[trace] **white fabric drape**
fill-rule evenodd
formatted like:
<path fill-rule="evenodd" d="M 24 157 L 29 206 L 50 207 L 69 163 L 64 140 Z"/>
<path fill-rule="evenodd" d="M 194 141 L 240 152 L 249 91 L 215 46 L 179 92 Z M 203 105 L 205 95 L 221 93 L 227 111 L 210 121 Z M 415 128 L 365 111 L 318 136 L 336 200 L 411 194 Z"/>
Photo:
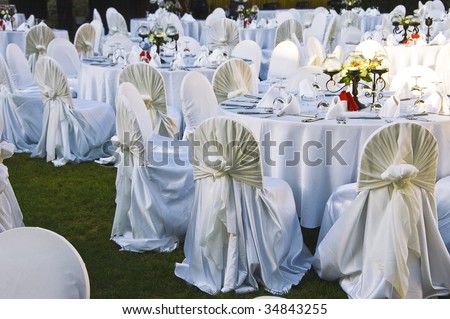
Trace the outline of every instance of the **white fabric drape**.
<path fill-rule="evenodd" d="M 14 153 L 15 148 L 13 144 L 2 141 L 0 144 L 0 233 L 9 229 L 20 227 L 24 226 L 22 213 L 12 187 L 8 178 L 8 168 L 3 164 L 3 160 L 11 157 Z"/>
<path fill-rule="evenodd" d="M 293 285 L 297 285 L 310 266 L 311 256 L 303 241 L 295 209 L 292 192 L 287 183 L 282 180 L 262 177 L 258 144 L 248 130 L 240 124 L 228 118 L 218 117 L 204 121 L 195 131 L 194 141 L 199 143 L 194 149 L 194 176 L 196 180 L 195 199 L 184 247 L 185 260 L 176 266 L 174 274 L 210 294 L 221 292 L 235 291 L 241 293 L 257 290 L 259 284 L 272 293 L 277 294 L 287 293 Z"/>
<path fill-rule="evenodd" d="M 241 59 L 234 58 L 226 61 L 218 67 L 213 76 L 212 81 L 213 89 L 219 103 L 225 100 L 251 93 L 256 93 L 253 79 L 253 73 L 249 65 Z"/>
<path fill-rule="evenodd" d="M 163 251 L 172 251 L 184 237 L 187 227 L 189 213 L 193 202 L 194 184 L 192 170 L 186 148 L 176 149 L 173 144 L 173 140 L 159 136 L 153 136 L 153 128 L 145 106 L 137 89 L 130 82 L 124 82 L 119 87 L 116 104 L 117 110 L 116 122 L 117 132 L 114 143 L 118 146 L 117 154 L 120 158 L 117 164 L 116 191 L 116 210 L 111 235 L 111 239 L 125 250 L 140 252 L 152 250 Z"/>
<path fill-rule="evenodd" d="M 450 293 L 450 257 L 439 234 L 437 222 L 435 201 L 433 193 L 437 167 L 437 143 L 431 133 L 422 126 L 411 123 L 402 123 L 385 127 L 376 132 L 365 146 L 360 164 L 360 170 L 358 182 L 358 194 L 354 200 L 335 222 L 318 246 L 315 254 L 314 267 L 321 278 L 328 280 L 340 280 L 341 287 L 352 298 L 426 298 Z"/>
<path fill-rule="evenodd" d="M 226 18 L 222 18 L 214 22 L 209 31 L 209 41 L 207 44 L 211 51 L 217 48 L 223 47 L 227 48 L 228 52 L 231 52 L 234 47 L 236 46 L 239 41 L 239 33 L 237 25 L 235 21 L 231 19 Z"/>
<path fill-rule="evenodd" d="M 98 20 L 94 20 L 90 22 L 93 27 L 94 27 L 95 33 L 94 47 L 93 48 L 95 54 L 100 55 L 101 55 L 102 49 L 102 44 L 105 31 L 102 22 Z"/>
<path fill-rule="evenodd" d="M 94 50 L 96 46 L 96 30 L 94 26 L 89 23 L 83 23 L 77 30 L 74 40 L 74 44 L 77 51 L 80 55 L 80 58 L 84 58 L 92 56 L 94 54 Z"/>
<path fill-rule="evenodd" d="M 33 77 L 31 70 L 28 66 L 28 62 L 23 52 L 18 45 L 14 43 L 10 43 L 7 47 L 6 54 L 6 59 L 14 81 L 15 85 L 18 90 L 27 90 L 34 89 L 38 92 L 38 88 L 35 83 Z"/>
<path fill-rule="evenodd" d="M 25 54 L 28 60 L 29 65 L 32 72 L 34 73 L 34 67 L 37 60 L 40 56 L 47 54 L 47 46 L 55 37 L 53 32 L 45 23 L 41 23 L 30 28 L 30 29 L 26 36 L 25 49 Z"/>
<path fill-rule="evenodd" d="M 278 44 L 274 49 L 271 56 L 270 61 L 267 78 L 270 80 L 274 80 L 278 78 L 286 78 L 293 74 L 297 70 L 300 65 L 300 54 L 296 44 L 291 41 L 287 40 Z"/>
<path fill-rule="evenodd" d="M 274 47 L 275 47 L 281 42 L 286 40 L 290 40 L 291 38 L 292 33 L 294 33 L 300 43 L 303 42 L 303 36 L 302 27 L 300 22 L 294 19 L 289 19 L 282 22 L 282 23 L 278 25 L 275 36 L 275 42 Z"/>
<path fill-rule="evenodd" d="M 258 43 L 252 40 L 242 40 L 235 46 L 232 52 L 232 56 L 243 59 L 247 59 L 251 60 L 250 66 L 253 72 L 253 80 L 255 87 L 252 91 L 257 92 L 258 90 L 259 76 L 263 57 L 261 48 Z"/>
<path fill-rule="evenodd" d="M 437 206 L 439 231 L 442 237 L 449 253 L 450 253 L 450 195 L 450 176 L 447 176 L 437 181 L 435 188 L 435 194 Z"/>
<path fill-rule="evenodd" d="M 74 109 L 74 105 L 65 75 L 56 61 L 49 57 L 43 57 L 37 61 L 35 78 L 44 100 L 44 111 L 41 137 L 32 155 L 40 157 L 46 157 L 47 161 L 53 161 L 56 167 L 63 165 L 70 161 L 92 160 L 105 155 L 101 146 L 112 136 L 114 129 L 114 111 L 110 105 L 94 101 L 86 101 L 85 105 L 78 104 L 78 107 Z"/>
<path fill-rule="evenodd" d="M 440 50 L 436 58 L 436 62 L 435 69 L 443 84 L 443 92 L 448 95 L 450 95 L 450 67 L 448 62 L 448 58 L 450 55 L 450 44 L 448 44 L 443 47 Z"/>
<path fill-rule="evenodd" d="M 5 299 L 90 299 L 90 287 L 89 276 L 85 265 L 80 255 L 73 246 L 62 236 L 49 230 L 36 227 L 21 227 L 6 231 L 0 234 L 0 280 L 2 284 L 0 288 L 0 298 Z"/>
<path fill-rule="evenodd" d="M 127 66 L 120 75 L 119 79 L 119 83 L 130 82 L 138 89 L 147 108 L 155 133 L 173 138 L 177 136 L 178 130 L 176 123 L 167 113 L 165 86 L 164 79 L 158 70 L 146 63 L 135 63 Z"/>
<path fill-rule="evenodd" d="M 221 113 L 216 97 L 211 84 L 204 74 L 194 71 L 190 71 L 184 78 L 181 84 L 180 91 L 184 121 L 185 125 L 183 140 L 192 140 L 192 135 L 197 127 L 206 119 L 217 116 Z"/>

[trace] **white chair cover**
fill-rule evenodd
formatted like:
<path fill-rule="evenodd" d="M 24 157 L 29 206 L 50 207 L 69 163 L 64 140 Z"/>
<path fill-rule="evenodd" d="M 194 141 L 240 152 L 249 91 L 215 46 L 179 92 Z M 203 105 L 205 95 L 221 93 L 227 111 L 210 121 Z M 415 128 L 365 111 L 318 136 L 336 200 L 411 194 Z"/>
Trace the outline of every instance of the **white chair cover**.
<path fill-rule="evenodd" d="M 207 43 L 211 51 L 217 48 L 223 47 L 227 48 L 229 54 L 239 41 L 239 34 L 238 27 L 235 21 L 231 19 L 226 18 L 222 18 L 213 23 L 209 31 L 209 37 L 210 43 Z"/>
<path fill-rule="evenodd" d="M 291 13 L 293 12 L 285 11 L 279 11 L 275 13 L 275 19 L 279 25 L 286 21 L 287 20 L 295 20 L 295 16 Z"/>
<path fill-rule="evenodd" d="M 340 29 L 338 21 L 338 17 L 334 16 L 333 16 L 328 24 L 324 35 L 323 44 L 324 50 L 327 52 L 332 52 L 335 48 L 338 43 L 338 41 Z"/>
<path fill-rule="evenodd" d="M 184 36 L 184 29 L 180 19 L 176 14 L 171 12 L 167 12 L 167 13 L 163 15 L 160 21 L 160 23 L 164 30 L 170 25 L 172 25 L 178 30 L 179 36 Z"/>
<path fill-rule="evenodd" d="M 205 22 L 205 27 L 210 28 L 216 21 L 226 17 L 225 11 L 221 8 L 216 8 L 213 12 L 206 17 Z M 223 10 L 220 10 L 221 9 Z"/>
<path fill-rule="evenodd" d="M 92 20 L 90 24 L 94 27 L 95 31 L 95 35 L 94 46 L 93 51 L 94 49 L 94 54 L 99 55 L 101 54 L 102 50 L 102 44 L 105 31 L 104 30 L 103 24 L 98 20 Z"/>
<path fill-rule="evenodd" d="M 395 7 L 391 11 L 388 15 L 388 21 L 391 21 L 394 16 L 399 15 L 404 17 L 406 14 L 406 8 L 405 6 L 400 4 Z"/>
<path fill-rule="evenodd" d="M 321 65 L 324 60 L 326 56 L 325 50 L 322 44 L 319 39 L 313 36 L 312 36 L 307 39 L 306 44 L 306 48 L 308 59 L 310 62 L 313 57 L 315 57 L 314 63 L 313 65 L 321 66 Z"/>
<path fill-rule="evenodd" d="M 137 88 L 145 104 L 148 111 L 148 115 L 151 120 L 154 133 L 173 138 L 178 137 L 178 129 L 176 124 L 172 118 L 167 113 L 167 109 L 165 87 L 164 79 L 158 70 L 146 63 L 135 63 L 127 66 L 120 75 L 119 79 L 119 83 L 130 82 Z"/>
<path fill-rule="evenodd" d="M 102 19 L 100 14 L 96 8 L 94 8 L 93 11 L 93 20 L 95 20 L 100 21 L 103 25 Z"/>
<path fill-rule="evenodd" d="M 48 46 L 47 51 L 48 56 L 54 59 L 62 68 L 67 78 L 68 83 L 73 97 L 77 97 L 78 87 L 78 75 L 80 67 L 80 61 L 79 56 L 74 44 L 68 40 L 63 38 L 55 38 L 50 42 Z"/>
<path fill-rule="evenodd" d="M 123 35 L 128 36 L 128 29 L 125 18 L 124 18 L 122 14 L 118 12 L 115 8 L 110 7 L 106 11 L 106 18 L 108 29 L 108 34 L 113 35 L 118 33 Z"/>
<path fill-rule="evenodd" d="M 28 63 L 23 51 L 22 51 L 18 45 L 14 43 L 10 43 L 7 47 L 6 52 L 6 59 L 14 81 L 16 87 L 18 91 L 25 90 L 29 90 L 31 89 L 38 90 L 32 74 L 31 70 L 28 66 Z"/>
<path fill-rule="evenodd" d="M 364 34 L 359 27 L 353 26 L 351 25 L 349 26 L 341 29 L 341 37 L 340 41 L 341 45 L 349 44 L 352 45 L 356 45 L 360 44 L 363 39 Z"/>
<path fill-rule="evenodd" d="M 193 55 L 197 55 L 200 51 L 201 46 L 199 42 L 195 38 L 188 36 L 180 36 L 178 41 L 178 45 L 179 51 L 188 53 Z"/>
<path fill-rule="evenodd" d="M 390 83 L 389 90 L 396 92 L 401 89 L 406 84 L 410 90 L 415 84 L 415 80 L 414 76 L 421 76 L 417 80 L 417 84 L 424 89 L 424 93 L 436 90 L 435 83 L 439 83 L 440 79 L 435 70 L 425 66 L 421 65 L 415 65 L 413 66 L 407 67 L 401 70 L 396 74 L 395 74 Z"/>
<path fill-rule="evenodd" d="M 297 69 L 300 65 L 300 54 L 296 45 L 291 41 L 287 40 L 280 43 L 275 47 L 271 55 L 267 78 L 270 80 L 274 80 L 278 78 L 286 78 L 293 74 Z"/>
<path fill-rule="evenodd" d="M 276 30 L 275 37 L 275 43 L 274 47 L 275 47 L 281 42 L 286 40 L 290 40 L 291 38 L 292 33 L 294 33 L 300 43 L 303 41 L 303 37 L 302 26 L 300 22 L 294 19 L 288 19 L 279 24 Z"/>
<path fill-rule="evenodd" d="M 94 55 L 96 44 L 96 30 L 94 26 L 89 23 L 83 23 L 77 30 L 75 34 L 74 43 L 75 47 L 81 58 L 90 57 Z"/>
<path fill-rule="evenodd" d="M 75 162 L 90 160 L 105 156 L 102 146 L 114 133 L 114 111 L 111 105 L 105 103 L 94 101 L 72 100 L 66 77 L 63 71 L 56 61 L 49 57 L 43 57 L 37 60 L 35 78 L 40 88 L 44 103 L 44 111 L 41 137 L 32 156 L 45 157 L 47 161 L 52 161 L 55 166 L 61 166 L 70 161 Z"/>
<path fill-rule="evenodd" d="M 311 23 L 311 26 L 306 30 L 304 30 L 304 35 L 303 37 L 304 41 L 308 41 L 306 40 L 311 36 L 316 37 L 322 44 L 324 36 L 328 23 L 327 18 L 328 20 L 328 13 L 322 12 L 317 12 L 319 13 L 315 13 Z"/>
<path fill-rule="evenodd" d="M 263 178 L 258 144 L 248 129 L 230 118 L 217 117 L 205 121 L 195 130 L 194 141 L 200 143 L 194 149 L 194 157 L 195 199 L 184 247 L 185 258 L 182 264 L 176 264 L 175 274 L 205 292 L 211 294 L 232 291 L 243 293 L 257 290 L 259 283 L 268 291 L 274 294 L 288 293 L 292 285 L 297 285 L 310 266 L 311 255 L 304 243 L 295 208 L 292 191 L 285 181 L 272 178 Z M 214 149 L 220 149 L 216 156 L 211 156 L 206 145 L 214 145 Z"/>
<path fill-rule="evenodd" d="M 29 66 L 33 74 L 34 72 L 34 66 L 39 56 L 46 55 L 47 53 L 47 46 L 55 37 L 53 32 L 45 23 L 41 23 L 30 28 L 30 29 L 26 36 L 25 49 L 25 55 L 28 60 Z"/>
<path fill-rule="evenodd" d="M 50 230 L 34 227 L 21 227 L 6 231 L 0 234 L 0 280 L 2 284 L 0 288 L 0 298 L 13 299 L 90 299 L 90 286 L 88 273 L 85 265 L 79 253 L 64 237 Z"/>
<path fill-rule="evenodd" d="M 447 248 L 447 250 L 450 254 L 450 195 L 450 176 L 439 179 L 435 186 L 435 194 L 437 206 L 438 222 L 439 227 L 439 231 Z"/>
<path fill-rule="evenodd" d="M 3 164 L 3 160 L 9 158 L 14 154 L 15 146 L 9 142 L 2 141 L 0 144 L 0 233 L 9 229 L 24 226 L 23 220 L 23 216 L 12 187 L 8 178 L 8 168 Z M 2 129 L 2 125 L 1 121 L 5 121 L 3 117 L 0 121 L 0 130 Z"/>
<path fill-rule="evenodd" d="M 116 210 L 111 235 L 111 239 L 125 250 L 140 252 L 153 250 L 166 252 L 174 250 L 184 238 L 193 201 L 194 187 L 192 168 L 189 161 L 189 153 L 186 147 L 178 148 L 174 146 L 174 140 L 153 135 L 153 128 L 145 105 L 138 90 L 130 82 L 123 82 L 119 87 L 116 102 L 117 113 L 116 120 L 117 135 L 113 140 L 118 147 L 118 154 L 121 158 L 116 165 L 117 169 L 116 186 Z"/>
<path fill-rule="evenodd" d="M 297 69 L 295 73 L 288 77 L 284 83 L 284 86 L 287 92 L 299 92 L 299 85 L 302 80 L 307 79 L 310 84 L 314 83 L 316 79 L 314 74 L 321 74 L 317 76 L 317 82 L 321 88 L 325 88 L 326 81 L 330 78 L 324 74 L 322 68 L 318 66 L 302 66 Z"/>
<path fill-rule="evenodd" d="M 369 39 L 368 39 L 361 42 L 356 46 L 355 51 L 361 51 L 361 52 L 364 56 L 365 57 L 369 59 L 373 59 L 373 58 L 378 51 L 382 51 L 383 52 L 387 55 L 387 54 L 382 44 L 375 40 Z"/>
<path fill-rule="evenodd" d="M 5 61 L 0 54 L 0 115 L 2 120 L 1 131 L 1 140 L 11 143 L 13 146 L 13 151 L 22 152 L 31 152 L 34 148 L 36 146 L 28 141 L 25 131 L 25 126 L 17 110 L 17 107 L 12 98 L 12 94 L 15 93 L 15 84 L 10 73 Z"/>
<path fill-rule="evenodd" d="M 359 14 L 353 11 L 346 11 L 340 14 L 339 20 L 340 28 L 342 29 L 346 28 L 350 26 L 353 26 L 358 28 L 361 29 L 361 18 Z"/>
<path fill-rule="evenodd" d="M 440 50 L 436 57 L 436 61 L 435 70 L 437 74 L 442 82 L 443 87 L 443 91 L 446 95 L 450 95 L 450 65 L 449 61 L 450 53 L 450 44 L 448 44 L 443 47 Z"/>
<path fill-rule="evenodd" d="M 201 123 L 207 119 L 220 115 L 221 113 L 212 85 L 206 76 L 199 72 L 191 71 L 184 77 L 180 88 L 181 104 L 185 126 L 183 140 L 192 140 L 192 136 L 195 130 Z"/>
<path fill-rule="evenodd" d="M 235 57 L 243 59 L 248 59 L 253 62 L 249 65 L 252 69 L 253 73 L 254 84 L 255 86 L 253 90 L 255 93 L 258 89 L 258 82 L 261 66 L 262 60 L 263 58 L 262 51 L 258 43 L 252 40 L 243 40 L 238 43 L 235 47 L 232 52 L 232 57 Z"/>
<path fill-rule="evenodd" d="M 381 128 L 373 134 L 364 148 L 360 164 L 357 188 L 357 196 L 345 210 L 340 212 L 340 216 L 317 247 L 314 262 L 314 267 L 321 278 L 328 280 L 340 280 L 341 287 L 352 298 L 426 298 L 448 294 L 450 287 L 450 257 L 439 234 L 435 201 L 433 192 L 436 178 L 438 149 L 436 141 L 431 133 L 421 125 L 410 123 L 398 123 Z"/>
<path fill-rule="evenodd" d="M 253 74 L 249 65 L 241 59 L 233 58 L 226 61 L 219 66 L 213 74 L 212 83 L 213 89 L 219 103 L 231 98 L 252 93 L 252 94 L 256 93 L 254 85 Z"/>
<path fill-rule="evenodd" d="M 105 40 L 102 46 L 103 54 L 106 55 L 109 53 L 109 50 L 111 46 L 120 45 L 118 46 L 124 47 L 123 48 L 126 54 L 127 53 L 131 52 L 132 48 L 133 48 L 134 44 L 130 38 L 126 35 L 116 33 Z"/>

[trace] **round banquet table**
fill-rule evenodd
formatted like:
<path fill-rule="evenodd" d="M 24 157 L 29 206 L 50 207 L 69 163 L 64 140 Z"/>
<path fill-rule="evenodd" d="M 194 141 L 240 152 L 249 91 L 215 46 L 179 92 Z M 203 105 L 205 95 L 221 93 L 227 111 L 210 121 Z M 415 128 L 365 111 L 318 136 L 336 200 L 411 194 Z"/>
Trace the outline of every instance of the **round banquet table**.
<path fill-rule="evenodd" d="M 6 56 L 6 48 L 9 43 L 16 43 L 25 53 L 25 47 L 26 31 L 0 31 L 0 53 L 4 56 Z M 64 38 L 69 40 L 69 35 L 67 30 L 57 29 L 53 29 L 53 32 L 56 38 Z"/>
<path fill-rule="evenodd" d="M 260 142 L 262 163 L 264 175 L 281 178 L 287 181 L 293 190 L 301 225 L 308 228 L 315 228 L 320 226 L 325 206 L 330 195 L 341 185 L 348 183 L 356 182 L 357 178 L 359 162 L 359 156 L 366 142 L 373 132 L 382 126 L 389 124 L 384 119 L 348 119 L 346 124 L 338 124 L 336 120 L 322 120 L 314 122 L 301 122 L 308 117 L 294 116 L 279 116 L 267 114 L 259 115 L 237 114 L 241 109 L 232 108 L 225 111 L 227 115 L 237 119 L 246 124 Z M 437 139 L 439 147 L 438 178 L 445 176 L 450 174 L 450 117 L 431 114 L 426 116 L 420 116 L 415 122 L 423 125 L 429 129 Z M 317 111 L 302 104 L 302 112 L 313 113 Z M 359 112 L 347 112 L 347 116 L 360 116 Z M 400 118 L 395 121 L 410 121 L 404 118 Z M 244 111 L 257 112 L 258 108 Z"/>
<path fill-rule="evenodd" d="M 239 35 L 240 41 L 247 40 L 252 40 L 259 44 L 260 48 L 263 50 L 273 50 L 275 42 L 276 27 L 272 28 L 239 28 Z"/>
<path fill-rule="evenodd" d="M 393 76 L 406 67 L 416 65 L 421 65 L 430 66 L 434 68 L 436 61 L 436 57 L 440 50 L 444 46 L 440 45 L 428 45 L 424 46 L 414 45 L 408 45 L 398 44 L 400 45 L 388 46 L 384 47 L 390 62 L 390 75 Z"/>

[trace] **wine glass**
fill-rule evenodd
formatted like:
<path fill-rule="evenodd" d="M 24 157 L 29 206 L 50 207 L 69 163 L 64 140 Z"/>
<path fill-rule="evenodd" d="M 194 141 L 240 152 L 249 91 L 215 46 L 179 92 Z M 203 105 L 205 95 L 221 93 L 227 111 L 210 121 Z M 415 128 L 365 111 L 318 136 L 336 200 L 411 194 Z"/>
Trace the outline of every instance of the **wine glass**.
<path fill-rule="evenodd" d="M 324 94 L 320 85 L 318 82 L 318 76 L 322 74 L 320 73 L 315 72 L 314 74 L 313 72 L 314 80 L 312 84 L 313 87 L 316 92 L 316 96 L 319 101 L 317 105 L 317 108 L 321 109 L 325 108 L 329 106 L 329 104 L 325 99 L 325 94 Z"/>
<path fill-rule="evenodd" d="M 178 52 L 178 49 L 177 42 L 179 38 L 179 33 L 175 26 L 173 25 L 169 25 L 166 29 L 166 34 L 169 39 L 170 39 L 172 40 L 170 41 L 175 43 L 175 52 Z"/>

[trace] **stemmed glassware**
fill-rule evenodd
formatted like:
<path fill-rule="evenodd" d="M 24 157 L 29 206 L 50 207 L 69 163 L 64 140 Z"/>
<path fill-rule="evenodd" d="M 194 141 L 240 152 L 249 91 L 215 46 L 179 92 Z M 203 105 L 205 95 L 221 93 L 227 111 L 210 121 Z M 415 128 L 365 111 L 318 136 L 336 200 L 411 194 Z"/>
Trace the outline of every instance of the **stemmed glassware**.
<path fill-rule="evenodd" d="M 325 95 L 323 92 L 321 87 L 318 82 L 318 76 L 322 74 L 320 73 L 315 72 L 314 74 L 313 72 L 314 77 L 314 81 L 312 84 L 313 88 L 315 89 L 317 98 L 319 101 L 317 105 L 317 108 L 321 109 L 325 108 L 329 106 L 329 104 L 325 99 Z"/>
<path fill-rule="evenodd" d="M 178 52 L 178 49 L 177 42 L 179 38 L 179 33 L 175 26 L 173 25 L 169 25 L 166 29 L 166 34 L 169 39 L 171 39 L 171 42 L 174 42 L 175 46 L 175 52 Z"/>
<path fill-rule="evenodd" d="M 424 102 L 423 97 L 423 93 L 425 88 L 418 85 L 418 80 L 423 76 L 417 75 L 413 75 L 415 76 L 411 76 L 415 79 L 415 83 L 413 86 L 410 90 L 413 95 L 417 96 L 417 98 L 415 102 L 414 103 L 414 108 L 420 108 L 420 107 Z"/>

